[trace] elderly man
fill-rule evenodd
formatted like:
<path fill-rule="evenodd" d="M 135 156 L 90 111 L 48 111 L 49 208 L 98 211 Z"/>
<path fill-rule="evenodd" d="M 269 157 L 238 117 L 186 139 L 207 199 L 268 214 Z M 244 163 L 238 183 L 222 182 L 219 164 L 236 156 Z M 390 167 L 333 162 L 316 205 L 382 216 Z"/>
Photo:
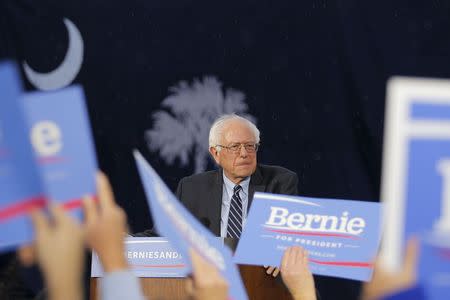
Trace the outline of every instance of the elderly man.
<path fill-rule="evenodd" d="M 282 167 L 257 164 L 257 154 L 260 138 L 260 133 L 256 126 L 248 120 L 234 114 L 219 117 L 212 125 L 209 135 L 209 150 L 216 163 L 221 167 L 217 170 L 210 171 L 183 178 L 179 183 L 177 190 L 177 196 L 186 207 L 205 225 L 217 236 L 239 238 L 246 220 L 247 214 L 255 191 L 295 195 L 297 191 L 298 178 L 296 174 Z"/>

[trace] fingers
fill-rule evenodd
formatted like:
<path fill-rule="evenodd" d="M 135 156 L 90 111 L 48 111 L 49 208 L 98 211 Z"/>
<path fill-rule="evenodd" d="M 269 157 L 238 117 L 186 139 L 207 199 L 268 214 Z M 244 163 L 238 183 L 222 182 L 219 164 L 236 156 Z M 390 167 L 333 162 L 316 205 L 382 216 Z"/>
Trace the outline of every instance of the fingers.
<path fill-rule="evenodd" d="M 100 205 L 103 208 L 111 207 L 115 204 L 114 197 L 113 195 L 111 186 L 108 179 L 105 174 L 101 172 L 97 172 L 96 178 L 97 184 L 97 189 Z"/>
<path fill-rule="evenodd" d="M 191 297 L 193 296 L 194 292 L 194 287 L 193 280 L 190 278 L 186 278 L 185 282 L 186 294 L 190 296 Z"/>
<path fill-rule="evenodd" d="M 18 247 L 17 254 L 18 258 L 21 263 L 26 266 L 30 266 L 34 264 L 35 262 L 35 255 L 34 246 L 32 245 L 26 245 L 19 248 Z"/>
<path fill-rule="evenodd" d="M 83 201 L 82 201 L 85 219 L 85 222 L 88 224 L 92 223 L 96 219 L 97 213 L 97 208 L 93 198 L 91 195 L 87 195 L 83 197 Z"/>
<path fill-rule="evenodd" d="M 216 267 L 205 259 L 192 249 L 189 249 L 190 253 L 192 262 L 193 278 L 193 283 L 188 283 L 187 288 L 189 294 L 189 289 L 194 290 L 191 292 L 195 299 L 227 299 L 228 289 L 228 284 L 219 273 Z"/>
<path fill-rule="evenodd" d="M 289 266 L 291 266 L 295 264 L 297 252 L 296 254 L 296 247 L 288 247 L 285 251 L 282 260 L 282 269 L 285 270 L 289 268 Z"/>
<path fill-rule="evenodd" d="M 298 259 L 299 251 L 299 247 L 297 246 L 292 246 L 288 248 L 289 252 L 288 253 L 288 262 L 290 266 L 294 266 L 297 263 Z"/>
<path fill-rule="evenodd" d="M 201 272 L 201 267 L 202 269 L 201 262 L 201 258 L 197 253 L 196 251 L 191 248 L 189 251 L 191 258 L 192 263 L 193 275 L 198 274 L 198 272 Z"/>
<path fill-rule="evenodd" d="M 55 203 L 51 203 L 49 207 L 49 210 L 52 217 L 53 223 L 54 221 L 55 226 L 59 226 L 63 224 L 66 224 L 72 221 L 70 216 L 67 214 L 65 212 L 62 206 Z"/>
<path fill-rule="evenodd" d="M 266 269 L 266 273 L 273 276 L 274 277 L 276 277 L 279 273 L 279 268 L 271 266 Z"/>
<path fill-rule="evenodd" d="M 309 265 L 309 259 L 308 252 L 304 249 L 302 247 L 303 259 L 303 264 L 307 266 Z"/>
<path fill-rule="evenodd" d="M 115 206 L 115 202 L 114 197 L 111 186 L 107 177 L 103 172 L 99 171 L 96 173 L 97 195 L 100 209 L 103 210 L 111 208 Z M 94 197 L 91 195 L 87 195 L 83 197 L 83 206 L 85 215 L 86 223 L 93 222 L 100 212 L 97 208 Z"/>
<path fill-rule="evenodd" d="M 286 249 L 282 258 L 281 266 L 282 270 L 288 270 L 296 266 L 301 265 L 307 266 L 308 264 L 308 258 L 307 251 L 303 248 L 299 246 L 293 246 Z"/>
<path fill-rule="evenodd" d="M 97 195 L 99 202 L 99 206 L 103 209 L 107 209 L 115 204 L 114 198 L 110 184 L 108 179 L 104 173 L 99 170 L 96 174 Z M 82 203 L 85 216 L 86 223 L 91 223 L 95 220 L 99 213 L 97 206 L 95 202 L 94 196 L 90 195 L 84 195 Z"/>
<path fill-rule="evenodd" d="M 295 255 L 295 261 L 302 262 L 303 260 L 303 250 L 302 248 L 298 246 L 294 246 L 293 249 L 293 251 Z"/>
<path fill-rule="evenodd" d="M 192 263 L 193 273 L 194 278 L 198 278 L 199 273 L 200 274 L 208 274 L 208 272 L 216 272 L 215 268 L 207 263 L 207 261 L 200 256 L 195 250 L 191 249 L 190 250 L 191 259 Z"/>
<path fill-rule="evenodd" d="M 295 246 L 293 250 L 295 254 L 295 263 L 302 265 L 305 265 L 306 251 L 306 250 L 301 247 L 297 246 Z"/>
<path fill-rule="evenodd" d="M 404 268 L 408 273 L 413 274 L 415 273 L 418 261 L 419 251 L 418 239 L 415 237 L 413 237 L 409 239 L 407 243 L 405 256 L 404 261 Z"/>
<path fill-rule="evenodd" d="M 282 258 L 281 264 L 281 268 L 284 272 L 289 265 L 289 261 L 291 248 L 289 246 L 285 251 Z"/>
<path fill-rule="evenodd" d="M 219 273 L 218 269 L 214 265 L 210 263 L 194 250 L 190 248 L 190 253 L 191 257 L 194 283 L 194 288 L 205 288 L 225 285 L 226 283 Z"/>
<path fill-rule="evenodd" d="M 31 218 L 34 225 L 35 230 L 36 234 L 36 239 L 39 239 L 40 236 L 47 234 L 50 230 L 50 225 L 48 220 L 41 211 L 36 210 L 31 213 Z"/>

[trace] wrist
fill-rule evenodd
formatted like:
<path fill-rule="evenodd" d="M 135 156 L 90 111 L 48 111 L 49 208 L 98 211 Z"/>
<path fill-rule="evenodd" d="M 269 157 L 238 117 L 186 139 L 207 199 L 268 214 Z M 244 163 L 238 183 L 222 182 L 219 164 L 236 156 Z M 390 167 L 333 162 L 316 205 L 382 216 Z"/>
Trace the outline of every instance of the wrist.
<path fill-rule="evenodd" d="M 47 280 L 48 294 L 50 300 L 66 299 L 69 300 L 83 300 L 83 289 L 81 279 L 76 279 L 72 280 L 68 278 L 62 278 L 61 276 L 61 280 Z"/>
<path fill-rule="evenodd" d="M 313 291 L 307 291 L 303 290 L 297 291 L 292 291 L 290 290 L 291 295 L 294 300 L 316 300 L 316 294 L 315 290 Z"/>
<path fill-rule="evenodd" d="M 106 272 L 110 272 L 123 270 L 128 269 L 128 263 L 124 255 L 123 251 L 114 251 L 110 253 L 106 253 L 102 255 L 99 255 L 100 260 L 102 264 L 103 270 Z"/>

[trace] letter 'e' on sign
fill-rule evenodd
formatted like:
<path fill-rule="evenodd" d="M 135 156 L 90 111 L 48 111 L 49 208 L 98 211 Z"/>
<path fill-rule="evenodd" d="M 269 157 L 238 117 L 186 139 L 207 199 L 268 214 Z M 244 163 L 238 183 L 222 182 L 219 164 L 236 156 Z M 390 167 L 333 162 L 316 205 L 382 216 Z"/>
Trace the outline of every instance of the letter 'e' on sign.
<path fill-rule="evenodd" d="M 49 121 L 40 121 L 33 126 L 31 130 L 31 141 L 34 149 L 38 155 L 43 156 L 49 156 L 56 155 L 62 148 L 62 137 L 61 130 L 55 122 Z"/>

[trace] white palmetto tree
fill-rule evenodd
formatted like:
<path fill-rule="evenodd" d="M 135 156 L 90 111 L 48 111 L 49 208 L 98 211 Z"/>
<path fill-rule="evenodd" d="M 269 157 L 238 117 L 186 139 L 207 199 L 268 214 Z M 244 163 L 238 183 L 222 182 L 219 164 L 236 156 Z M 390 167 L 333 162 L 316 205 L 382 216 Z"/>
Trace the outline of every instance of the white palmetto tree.
<path fill-rule="evenodd" d="M 206 169 L 209 157 L 208 146 L 208 136 L 210 127 L 215 119 L 223 114 L 236 113 L 255 122 L 255 118 L 246 113 L 248 106 L 244 101 L 246 96 L 241 92 L 233 89 L 222 90 L 222 83 L 214 77 L 204 77 L 203 81 L 195 78 L 191 85 L 187 81 L 182 81 L 169 89 L 170 95 L 162 101 L 162 107 L 166 109 L 157 111 L 152 115 L 154 127 L 146 131 L 145 135 L 148 147 L 153 152 L 158 152 L 167 164 L 172 165 L 177 157 L 181 166 L 186 166 L 189 162 L 190 158 L 194 157 L 195 173 L 201 172 Z"/>

